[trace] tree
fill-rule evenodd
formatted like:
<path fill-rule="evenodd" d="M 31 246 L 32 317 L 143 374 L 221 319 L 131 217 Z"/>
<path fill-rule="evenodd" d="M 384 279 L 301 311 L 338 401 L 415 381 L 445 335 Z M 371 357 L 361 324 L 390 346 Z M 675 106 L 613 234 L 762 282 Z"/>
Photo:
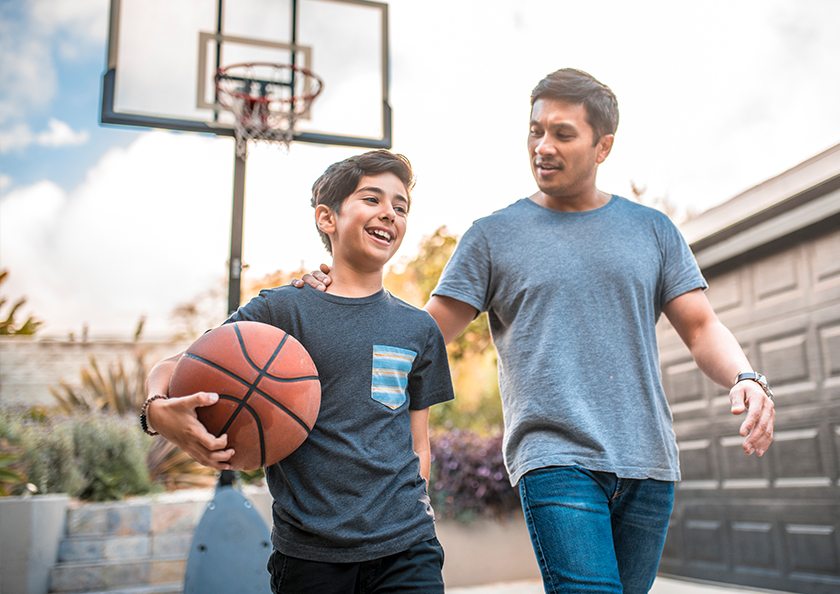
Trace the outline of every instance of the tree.
<path fill-rule="evenodd" d="M 496 352 L 493 347 L 486 314 L 482 314 L 468 326 L 466 330 L 447 347 L 456 400 L 431 409 L 430 419 L 431 425 L 469 428 L 478 431 L 501 427 L 502 413 L 497 378 Z M 416 256 L 409 260 L 403 260 L 388 270 L 384 280 L 384 286 L 395 295 L 419 307 L 427 302 L 438 280 L 458 241 L 458 237 L 448 232 L 447 227 L 440 227 L 433 234 L 422 239 Z"/>
<path fill-rule="evenodd" d="M 657 197 L 653 198 L 646 195 L 647 188 L 639 185 L 631 180 L 630 183 L 633 200 L 643 205 L 656 209 L 665 214 L 677 225 L 681 224 L 696 217 L 698 213 L 691 207 L 685 208 L 678 206 L 669 196 Z"/>
<path fill-rule="evenodd" d="M 19 327 L 14 319 L 19 309 L 27 302 L 25 297 L 16 301 L 4 320 L 0 314 L 0 335 L 34 335 L 43 322 L 31 316 L 22 324 Z M 0 285 L 8 278 L 9 270 L 2 270 L 0 273 Z M 0 296 L 0 309 L 6 304 L 7 298 Z"/>

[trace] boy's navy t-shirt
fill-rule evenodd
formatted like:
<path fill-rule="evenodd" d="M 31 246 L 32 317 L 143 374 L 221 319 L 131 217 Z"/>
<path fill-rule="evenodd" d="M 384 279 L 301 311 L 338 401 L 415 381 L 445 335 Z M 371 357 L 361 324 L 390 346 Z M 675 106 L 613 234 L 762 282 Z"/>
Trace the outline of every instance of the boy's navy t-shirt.
<path fill-rule="evenodd" d="M 296 338 L 308 351 L 318 370 L 322 393 L 321 407 L 314 429 L 305 442 L 285 460 L 266 468 L 267 483 L 274 499 L 272 541 L 276 549 L 288 556 L 323 562 L 360 562 L 393 554 L 435 537 L 434 520 L 425 480 L 421 477 L 419 459 L 413 449 L 409 410 L 421 410 L 453 398 L 445 345 L 437 324 L 429 314 L 402 301 L 385 290 L 364 298 L 339 297 L 312 289 L 286 286 L 265 290 L 233 314 L 228 321 L 257 321 L 277 326 Z"/>

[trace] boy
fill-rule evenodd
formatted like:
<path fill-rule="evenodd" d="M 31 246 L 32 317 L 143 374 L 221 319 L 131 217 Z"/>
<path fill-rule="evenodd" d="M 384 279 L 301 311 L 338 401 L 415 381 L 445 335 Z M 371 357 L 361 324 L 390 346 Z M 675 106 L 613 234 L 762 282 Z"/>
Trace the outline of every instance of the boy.
<path fill-rule="evenodd" d="M 387 592 L 444 594 L 442 577 L 443 551 L 435 537 L 434 521 L 426 486 L 430 469 L 428 425 L 429 406 L 453 398 L 443 338 L 432 316 L 393 297 L 382 287 L 383 267 L 394 256 L 404 236 L 414 176 L 407 158 L 379 149 L 331 165 L 314 184 L 312 201 L 318 230 L 333 259 L 333 282 L 326 293 L 312 289 L 302 291 L 288 286 L 265 290 L 231 316 L 227 322 L 251 320 L 277 325 L 299 340 L 309 352 L 318 368 L 322 391 L 321 409 L 314 429 L 302 446 L 286 459 L 265 469 L 273 500 L 273 550 L 269 563 L 273 593 L 339 594 Z M 166 397 L 169 379 L 180 355 L 160 362 L 149 375 L 145 422 L 203 464 L 221 469 L 230 468 L 226 437 L 213 438 L 195 418 L 195 407 L 213 403 L 218 396 L 202 393 L 169 401 Z"/>

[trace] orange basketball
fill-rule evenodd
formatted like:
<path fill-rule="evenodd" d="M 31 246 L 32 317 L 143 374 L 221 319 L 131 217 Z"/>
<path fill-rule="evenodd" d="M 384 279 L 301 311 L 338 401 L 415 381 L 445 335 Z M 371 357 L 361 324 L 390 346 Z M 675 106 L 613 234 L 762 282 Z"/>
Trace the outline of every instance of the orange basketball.
<path fill-rule="evenodd" d="M 313 429 L 320 407 L 321 390 L 316 367 L 303 346 L 284 331 L 271 325 L 255 322 L 238 322 L 221 326 L 208 332 L 191 345 L 177 364 L 170 381 L 169 397 L 180 397 L 200 392 L 214 392 L 219 394 L 219 400 L 211 406 L 197 408 L 198 418 L 215 437 L 227 433 L 229 446 L 236 451 L 230 462 L 236 469 L 253 470 L 273 464 L 283 459 L 299 447 Z"/>

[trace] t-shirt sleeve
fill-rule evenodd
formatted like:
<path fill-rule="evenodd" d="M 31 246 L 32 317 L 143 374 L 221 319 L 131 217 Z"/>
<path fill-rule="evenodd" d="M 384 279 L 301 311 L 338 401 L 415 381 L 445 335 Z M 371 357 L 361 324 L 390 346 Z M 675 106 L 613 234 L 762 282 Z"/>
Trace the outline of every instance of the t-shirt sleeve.
<path fill-rule="evenodd" d="M 408 379 L 408 393 L 410 398 L 409 409 L 414 410 L 422 410 L 436 404 L 454 399 L 446 348 L 441 332 L 431 316 L 422 312 L 428 319 L 423 327 L 427 329 L 427 338 L 424 350 L 418 354 Z"/>
<path fill-rule="evenodd" d="M 251 321 L 273 324 L 271 309 L 269 305 L 268 290 L 262 290 L 258 295 L 254 297 L 247 303 L 239 307 L 224 323 Z"/>
<path fill-rule="evenodd" d="M 664 254 L 663 281 L 660 296 L 662 307 L 671 300 L 689 291 L 699 288 L 706 289 L 708 285 L 703 277 L 695 258 L 682 234 L 670 220 L 665 219 L 665 223 L 659 227 L 663 239 L 662 243 Z"/>
<path fill-rule="evenodd" d="M 473 306 L 481 312 L 488 311 L 491 297 L 490 285 L 492 278 L 491 256 L 489 246 L 482 230 L 475 223 L 463 236 L 457 245 L 455 251 L 446 265 L 436 288 L 432 291 L 432 295 L 450 297 Z"/>

